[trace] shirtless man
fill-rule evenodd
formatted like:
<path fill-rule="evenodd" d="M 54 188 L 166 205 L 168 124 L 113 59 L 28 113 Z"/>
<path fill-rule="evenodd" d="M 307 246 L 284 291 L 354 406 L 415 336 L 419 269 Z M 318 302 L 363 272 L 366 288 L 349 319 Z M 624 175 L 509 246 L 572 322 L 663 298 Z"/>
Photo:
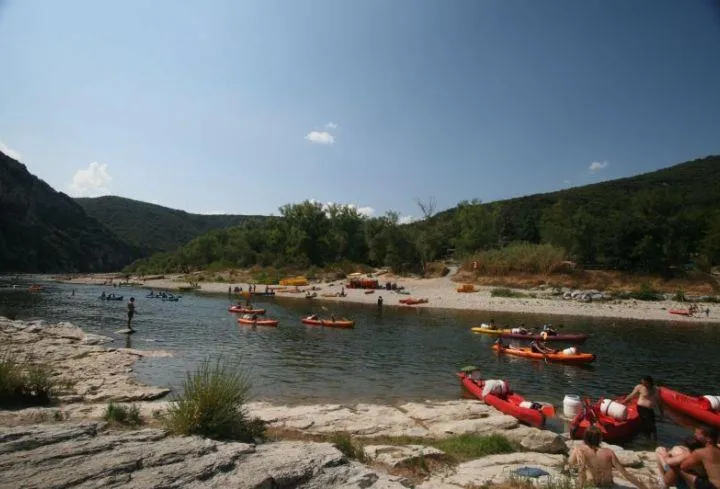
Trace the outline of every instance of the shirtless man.
<path fill-rule="evenodd" d="M 696 438 L 704 443 L 703 447 L 694 451 L 686 458 L 682 462 L 680 466 L 681 474 L 692 489 L 720 489 L 720 447 L 717 446 L 720 437 L 718 428 L 704 428 L 696 430 Z M 705 472 L 704 476 L 695 475 L 702 470 Z"/>
<path fill-rule="evenodd" d="M 662 407 L 659 402 L 657 390 L 651 376 L 642 377 L 641 384 L 636 385 L 632 392 L 619 402 L 625 404 L 636 396 L 638 397 L 637 405 L 643 433 L 655 443 L 657 440 L 657 431 L 655 413 L 654 407 L 657 406 L 662 416 Z"/>
<path fill-rule="evenodd" d="M 664 447 L 657 448 L 655 452 L 658 460 L 658 481 L 661 488 L 666 488 L 675 486 L 679 489 L 689 489 L 685 481 L 680 474 L 680 465 L 693 451 L 703 447 L 705 444 L 693 436 L 685 440 L 681 445 L 675 446 L 669 451 Z"/>
<path fill-rule="evenodd" d="M 574 448 L 568 461 L 569 465 L 579 467 L 578 482 L 579 487 L 585 487 L 588 476 L 590 485 L 600 488 L 610 488 L 614 486 L 613 473 L 614 468 L 627 480 L 640 489 L 648 489 L 643 483 L 625 470 L 614 452 L 608 448 L 599 448 L 602 441 L 602 432 L 595 426 L 591 426 L 585 431 L 584 444 Z"/>

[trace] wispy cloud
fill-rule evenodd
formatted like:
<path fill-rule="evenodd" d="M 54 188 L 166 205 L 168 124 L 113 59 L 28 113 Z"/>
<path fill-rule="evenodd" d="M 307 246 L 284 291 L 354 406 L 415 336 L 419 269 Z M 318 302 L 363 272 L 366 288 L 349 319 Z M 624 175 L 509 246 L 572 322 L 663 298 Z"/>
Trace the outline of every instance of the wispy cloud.
<path fill-rule="evenodd" d="M 11 158 L 16 159 L 14 160 L 20 161 L 22 157 L 22 155 L 17 151 L 7 146 L 4 142 L 0 140 L 0 151 Z"/>
<path fill-rule="evenodd" d="M 310 142 L 319 144 L 330 145 L 334 144 L 335 140 L 333 135 L 326 131 L 312 131 L 305 135 L 304 139 Z"/>
<path fill-rule="evenodd" d="M 572 184 L 570 183 L 572 182 L 568 179 L 564 179 L 566 180 L 563 180 L 563 184 L 568 185 Z"/>
<path fill-rule="evenodd" d="M 335 129 L 339 126 L 337 124 L 331 121 L 326 124 L 325 123 L 325 128 L 328 129 Z"/>
<path fill-rule="evenodd" d="M 107 164 L 101 164 L 97 162 L 91 162 L 87 169 L 78 170 L 73 177 L 72 182 L 69 187 L 69 190 L 72 195 L 79 197 L 91 197 L 103 195 L 109 193 L 109 189 L 112 182 L 112 178 L 107 171 Z"/>
<path fill-rule="evenodd" d="M 610 164 L 606 161 L 593 161 L 589 166 L 590 173 L 591 172 L 596 172 L 604 169 Z"/>

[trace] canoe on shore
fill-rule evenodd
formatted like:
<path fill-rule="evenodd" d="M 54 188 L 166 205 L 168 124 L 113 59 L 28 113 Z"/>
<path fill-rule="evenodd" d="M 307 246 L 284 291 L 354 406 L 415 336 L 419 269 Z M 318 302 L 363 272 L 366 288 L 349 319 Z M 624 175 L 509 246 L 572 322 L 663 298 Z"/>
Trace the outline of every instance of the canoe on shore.
<path fill-rule="evenodd" d="M 602 407 L 604 399 L 600 398 L 594 405 L 587 398 L 584 402 L 584 407 L 570 423 L 570 434 L 572 439 L 582 439 L 587 428 L 594 424 L 599 428 L 602 433 L 603 442 L 612 443 L 617 443 L 629 440 L 639 433 L 641 429 L 641 423 L 637 408 L 637 402 L 634 398 L 627 406 L 627 417 L 623 420 L 619 420 L 609 415 L 604 413 Z"/>
<path fill-rule="evenodd" d="M 595 354 L 585 353 L 563 353 L 563 351 L 559 351 L 555 353 L 539 353 L 534 351 L 529 347 L 522 347 L 502 346 L 496 343 L 492 345 L 492 349 L 498 353 L 544 361 L 556 363 L 565 363 L 584 364 L 593 362 L 596 358 Z"/>
<path fill-rule="evenodd" d="M 545 340 L 540 333 L 513 333 L 511 329 L 492 329 L 484 327 L 475 327 L 471 328 L 472 333 L 486 334 L 511 339 L 520 339 L 527 340 L 563 342 L 580 344 L 585 342 L 589 336 L 584 333 L 568 333 L 549 335 L 548 334 Z"/>
<path fill-rule="evenodd" d="M 669 309 L 668 311 L 670 314 L 686 316 L 690 317 L 694 315 L 693 314 L 689 309 Z"/>
<path fill-rule="evenodd" d="M 243 306 L 233 305 L 228 308 L 228 312 L 247 314 L 254 314 L 263 315 L 266 313 L 266 309 L 261 309 L 247 308 Z"/>
<path fill-rule="evenodd" d="M 552 405 L 533 403 L 527 400 L 521 395 L 515 392 L 510 391 L 505 394 L 494 394 L 490 393 L 483 397 L 482 394 L 486 381 L 483 379 L 473 379 L 469 372 L 458 372 L 457 375 L 461 381 L 461 385 L 466 392 L 492 406 L 504 413 L 512 416 L 522 422 L 539 428 L 544 427 L 547 418 L 554 416 L 554 409 Z"/>
<path fill-rule="evenodd" d="M 400 299 L 399 301 L 401 304 L 408 305 L 424 304 L 429 302 L 430 301 L 426 298 L 408 298 L 404 299 Z"/>
<path fill-rule="evenodd" d="M 312 319 L 310 318 L 302 318 L 301 321 L 305 324 L 317 326 L 331 327 L 342 328 L 354 328 L 354 321 L 345 319 L 337 320 Z"/>
<path fill-rule="evenodd" d="M 710 401 L 703 397 L 690 396 L 665 387 L 659 387 L 659 395 L 663 405 L 688 416 L 696 420 L 708 425 L 720 428 L 720 410 L 713 410 Z"/>

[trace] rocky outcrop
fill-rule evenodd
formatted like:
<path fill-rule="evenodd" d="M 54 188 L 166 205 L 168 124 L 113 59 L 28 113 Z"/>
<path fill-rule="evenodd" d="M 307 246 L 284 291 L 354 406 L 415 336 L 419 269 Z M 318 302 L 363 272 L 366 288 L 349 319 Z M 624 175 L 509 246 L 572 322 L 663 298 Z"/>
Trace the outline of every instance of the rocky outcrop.
<path fill-rule="evenodd" d="M 66 195 L 54 190 L 46 183 L 30 173 L 24 165 L 0 152 L 0 272 L 40 272 L 101 271 L 118 270 L 140 256 L 138 250 L 124 242 L 100 223 L 87 215 L 83 208 Z"/>
<path fill-rule="evenodd" d="M 401 478 L 375 472 L 357 463 L 350 463 L 341 452 L 328 443 L 279 442 L 256 446 L 243 443 L 219 442 L 193 437 L 167 437 L 163 431 L 150 429 L 136 431 L 102 432 L 103 424 L 91 423 L 76 425 L 43 425 L 5 430 L 0 437 L 0 487 L 16 487 L 45 489 L 114 487 L 133 488 L 231 488 L 244 489 L 287 488 L 319 489 L 324 488 L 381 488 L 392 489 L 409 487 L 408 483 Z"/>
<path fill-rule="evenodd" d="M 27 322 L 10 320 L 0 317 L 0 342 L 3 346 L 3 352 L 11 354 L 22 360 L 32 363 L 41 362 L 51 367 L 58 385 L 64 390 L 59 391 L 57 399 L 63 403 L 122 401 L 137 401 L 157 399 L 167 394 L 169 389 L 143 385 L 132 376 L 133 366 L 137 359 L 146 356 L 157 356 L 170 355 L 166 352 L 108 348 L 102 345 L 111 342 L 111 338 L 85 333 L 79 328 L 69 323 L 48 324 L 42 321 Z"/>

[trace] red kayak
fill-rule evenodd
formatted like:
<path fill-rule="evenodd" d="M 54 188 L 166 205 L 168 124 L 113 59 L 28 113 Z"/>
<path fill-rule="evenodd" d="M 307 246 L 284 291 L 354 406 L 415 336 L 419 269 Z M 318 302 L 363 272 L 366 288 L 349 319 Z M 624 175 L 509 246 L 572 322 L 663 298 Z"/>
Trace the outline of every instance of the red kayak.
<path fill-rule="evenodd" d="M 635 398 L 627 406 L 627 419 L 623 420 L 618 420 L 602 412 L 601 406 L 604 399 L 600 398 L 595 404 L 591 404 L 590 399 L 585 399 L 584 403 L 584 407 L 570 423 L 570 434 L 572 439 L 582 439 L 587 428 L 594 424 L 598 426 L 602 432 L 603 440 L 608 443 L 617 443 L 629 440 L 635 436 L 641 429 L 641 424 L 639 415 L 637 409 L 637 402 Z"/>
<path fill-rule="evenodd" d="M 693 316 L 693 314 L 690 310 L 686 309 L 670 309 L 667 311 L 671 314 L 677 315 L 688 316 L 688 317 Z"/>
<path fill-rule="evenodd" d="M 314 319 L 307 317 L 300 320 L 305 324 L 317 326 L 331 327 L 342 328 L 354 328 L 354 321 L 345 319 L 333 320 Z"/>
<path fill-rule="evenodd" d="M 260 326 L 277 327 L 279 323 L 279 320 L 267 319 L 256 319 L 241 317 L 236 320 L 240 324 L 255 326 Z"/>
<path fill-rule="evenodd" d="M 259 309 L 247 308 L 243 306 L 237 305 L 233 305 L 228 308 L 229 312 L 247 314 L 255 314 L 264 315 L 267 311 L 264 309 Z"/>
<path fill-rule="evenodd" d="M 713 411 L 709 401 L 702 397 L 695 397 L 684 394 L 665 387 L 660 387 L 659 390 L 660 399 L 664 405 L 674 410 L 684 414 L 696 420 L 708 425 L 720 428 L 720 411 Z"/>
<path fill-rule="evenodd" d="M 458 372 L 457 375 L 461 380 L 461 384 L 464 389 L 475 397 L 494 407 L 504 413 L 512 416 L 529 425 L 541 428 L 545 426 L 546 418 L 554 416 L 555 413 L 553 405 L 537 405 L 537 403 L 530 403 L 521 395 L 510 390 L 506 395 L 487 394 L 483 399 L 482 392 L 485 385 L 485 380 L 481 379 L 473 379 L 469 373 L 465 372 Z M 521 406 L 523 403 L 536 405 L 533 407 L 529 407 Z"/>

